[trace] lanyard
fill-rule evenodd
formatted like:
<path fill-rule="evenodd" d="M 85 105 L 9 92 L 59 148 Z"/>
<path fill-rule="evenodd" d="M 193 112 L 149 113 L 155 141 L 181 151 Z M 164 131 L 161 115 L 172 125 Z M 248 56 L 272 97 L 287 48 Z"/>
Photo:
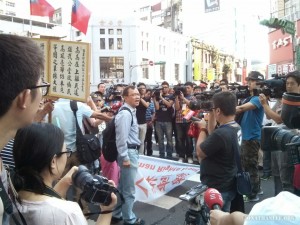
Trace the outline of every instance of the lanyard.
<path fill-rule="evenodd" d="M 49 196 L 51 197 L 55 197 L 61 199 L 63 199 L 54 189 L 46 185 L 45 188 L 43 195 Z M 33 192 L 35 191 L 28 189 L 24 189 L 27 191 Z"/>

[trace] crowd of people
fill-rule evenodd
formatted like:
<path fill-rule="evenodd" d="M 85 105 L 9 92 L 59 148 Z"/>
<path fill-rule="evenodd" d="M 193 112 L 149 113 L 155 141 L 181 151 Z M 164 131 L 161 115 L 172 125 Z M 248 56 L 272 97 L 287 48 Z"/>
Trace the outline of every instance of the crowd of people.
<path fill-rule="evenodd" d="M 269 105 L 269 96 L 254 94 L 259 82 L 264 80 L 264 76 L 256 71 L 251 71 L 247 77 L 249 95 L 245 98 L 237 97 L 236 91 L 230 90 L 226 79 L 213 83 L 212 89 L 207 92 L 207 84 L 203 82 L 199 85 L 190 82 L 172 87 L 164 80 L 159 87 L 150 87 L 143 83 L 123 85 L 119 84 L 109 87 L 100 82 L 97 91 L 91 93 L 86 102 L 77 102 L 78 109 L 76 115 L 81 130 L 97 136 L 102 145 L 103 133 L 108 122 L 114 119 L 116 132 L 117 161 L 108 162 L 103 155 L 98 159 L 86 165 L 91 174 L 101 174 L 109 179 L 109 185 L 117 187 L 123 198 L 123 202 L 112 192 L 110 205 L 100 204 L 101 213 L 95 224 L 110 224 L 122 221 L 126 225 L 142 225 L 146 223 L 133 212 L 135 197 L 135 179 L 138 169 L 139 155 L 153 156 L 152 138 L 153 134 L 159 150 L 158 157 L 183 163 L 200 163 L 200 174 L 201 182 L 209 187 L 217 189 L 221 194 L 224 201 L 222 211 L 211 210 L 211 224 L 243 224 L 246 218 L 244 214 L 244 201 L 259 202 L 259 195 L 263 193 L 259 171 L 258 158 L 261 140 L 261 132 L 264 116 L 272 120 L 272 125 L 285 126 L 280 116 L 282 104 L 279 98 L 272 109 Z M 30 39 L 18 36 L 1 34 L 0 39 L 0 121 L 1 181 L 3 187 L 0 191 L 0 213 L 2 224 L 87 224 L 84 214 L 89 213 L 88 202 L 83 202 L 82 210 L 76 202 L 79 198 L 81 190 L 73 185 L 72 176 L 76 173 L 81 162 L 76 149 L 76 122 L 71 106 L 71 100 L 65 99 L 50 100 L 46 98 L 50 84 L 41 82 L 40 72 L 43 68 L 43 55 L 39 49 Z M 274 196 L 278 196 L 282 199 L 298 199 L 293 195 L 287 194 L 279 195 L 283 190 L 299 195 L 300 189 L 299 165 L 294 166 L 290 163 L 286 152 L 278 151 L 264 153 L 264 179 L 274 175 Z M 243 169 L 250 174 L 252 191 L 249 195 L 243 196 L 236 191 L 236 175 L 237 171 L 235 151 L 239 152 Z M 286 75 L 286 92 L 300 94 L 300 71 L 294 71 Z M 9 185 L 9 177 L 4 165 L 8 165 L 14 172 L 12 179 L 13 186 Z M 189 134 L 192 125 L 197 127 L 198 134 Z M 8 196 L 7 189 L 15 189 L 15 196 Z M 209 97 L 203 102 L 203 93 L 207 93 Z"/>

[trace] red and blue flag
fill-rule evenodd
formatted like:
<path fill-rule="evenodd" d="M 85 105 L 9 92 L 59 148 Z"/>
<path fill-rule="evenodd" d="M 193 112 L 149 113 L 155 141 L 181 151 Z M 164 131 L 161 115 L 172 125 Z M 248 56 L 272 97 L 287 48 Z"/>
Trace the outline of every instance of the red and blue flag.
<path fill-rule="evenodd" d="M 53 16 L 55 9 L 45 0 L 30 0 L 30 14 L 36 16 L 42 16 L 53 17 Z"/>
<path fill-rule="evenodd" d="M 71 21 L 71 25 L 76 28 L 83 33 L 86 34 L 91 13 L 79 0 L 73 0 L 72 13 Z"/>

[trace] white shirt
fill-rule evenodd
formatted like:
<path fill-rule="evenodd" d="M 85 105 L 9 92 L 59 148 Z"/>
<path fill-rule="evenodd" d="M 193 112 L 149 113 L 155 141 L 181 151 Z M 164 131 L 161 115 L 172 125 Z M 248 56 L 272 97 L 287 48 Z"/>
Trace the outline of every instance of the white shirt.
<path fill-rule="evenodd" d="M 88 224 L 79 206 L 76 202 L 68 201 L 60 199 L 53 197 L 51 197 L 45 201 L 29 201 L 23 200 L 21 206 L 20 204 L 16 205 L 24 217 L 28 225 L 86 225 Z M 14 224 L 13 220 L 11 219 L 9 224 Z M 14 214 L 18 217 L 18 213 L 16 211 Z"/>
<path fill-rule="evenodd" d="M 244 225 L 300 225 L 300 197 L 297 196 L 289 192 L 284 191 L 279 193 L 276 197 L 268 198 L 259 203 L 255 204 L 245 221 Z"/>

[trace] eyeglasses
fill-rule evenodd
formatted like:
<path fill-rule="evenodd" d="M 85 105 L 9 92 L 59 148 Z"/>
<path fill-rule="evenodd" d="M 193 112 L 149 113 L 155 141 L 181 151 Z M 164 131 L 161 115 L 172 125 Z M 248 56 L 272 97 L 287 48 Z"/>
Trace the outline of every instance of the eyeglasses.
<path fill-rule="evenodd" d="M 27 88 L 29 89 L 33 89 L 42 88 L 42 95 L 45 96 L 48 94 L 49 90 L 50 84 L 46 82 L 44 82 L 40 85 L 29 87 Z"/>
<path fill-rule="evenodd" d="M 162 86 L 162 89 L 166 89 L 170 87 L 165 86 Z"/>
<path fill-rule="evenodd" d="M 71 149 L 68 149 L 67 147 L 66 151 L 55 154 L 55 156 L 59 157 L 64 154 L 66 154 L 68 158 L 72 155 L 72 153 Z"/>

